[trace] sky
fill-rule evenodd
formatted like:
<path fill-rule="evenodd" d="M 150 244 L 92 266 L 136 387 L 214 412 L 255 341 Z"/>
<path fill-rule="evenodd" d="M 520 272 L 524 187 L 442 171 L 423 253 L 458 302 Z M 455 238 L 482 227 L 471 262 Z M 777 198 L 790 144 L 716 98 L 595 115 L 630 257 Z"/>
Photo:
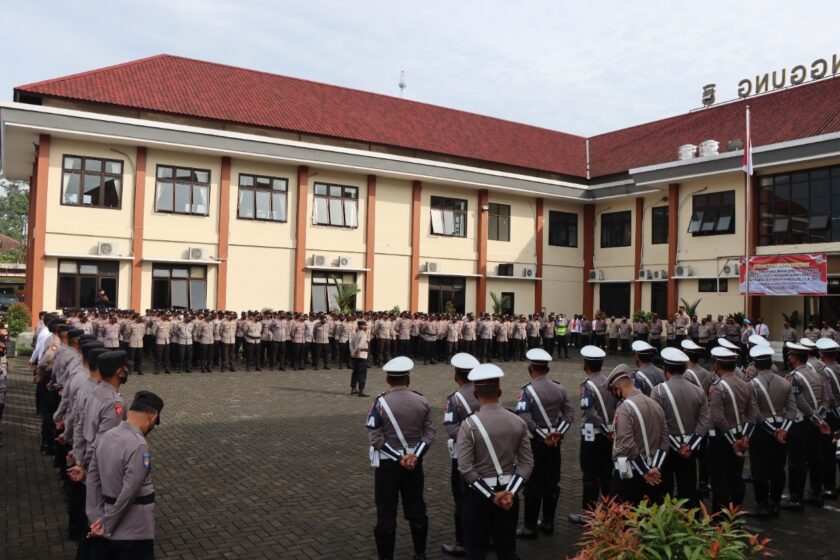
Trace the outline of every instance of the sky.
<path fill-rule="evenodd" d="M 772 0 L 682 2 L 645 0 L 532 1 L 462 0 L 412 2 L 369 0 L 320 1 L 248 0 L 100 0 L 19 2 L 0 0 L 4 39 L 0 57 L 0 100 L 11 101 L 14 86 L 164 53 L 228 64 L 390 95 L 399 95 L 400 71 L 406 71 L 405 98 L 588 136 L 683 113 L 700 106 L 702 85 L 717 83 L 717 101 L 734 99 L 740 79 L 840 54 L 836 31 L 840 1 Z"/>

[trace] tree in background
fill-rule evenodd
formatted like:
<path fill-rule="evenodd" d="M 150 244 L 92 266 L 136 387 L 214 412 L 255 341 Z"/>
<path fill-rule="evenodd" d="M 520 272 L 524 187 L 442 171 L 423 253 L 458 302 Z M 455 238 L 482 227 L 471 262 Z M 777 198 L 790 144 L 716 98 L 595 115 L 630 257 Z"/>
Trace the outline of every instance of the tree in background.
<path fill-rule="evenodd" d="M 20 181 L 10 181 L 0 178 L 0 235 L 5 235 L 20 242 L 25 244 L 29 206 L 29 185 Z M 26 249 L 25 245 L 20 249 L 13 249 L 0 252 L 0 262 L 5 263 L 20 262 L 24 260 Z"/>

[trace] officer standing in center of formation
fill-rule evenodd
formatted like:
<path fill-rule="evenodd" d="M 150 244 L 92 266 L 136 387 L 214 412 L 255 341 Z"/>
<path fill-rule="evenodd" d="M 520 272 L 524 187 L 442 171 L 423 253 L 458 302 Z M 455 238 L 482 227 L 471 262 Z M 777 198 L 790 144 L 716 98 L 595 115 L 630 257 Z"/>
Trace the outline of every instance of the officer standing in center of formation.
<path fill-rule="evenodd" d="M 656 354 L 656 349 L 648 343 L 641 340 L 632 342 L 632 349 L 636 355 L 636 361 L 637 369 L 634 375 L 634 385 L 649 397 L 654 387 L 665 380 L 663 371 L 652 363 Z"/>
<path fill-rule="evenodd" d="M 840 428 L 840 365 L 837 361 L 837 356 L 840 346 L 835 340 L 828 338 L 820 338 L 816 344 L 820 354 L 820 359 L 824 365 L 823 372 L 827 379 L 831 392 L 831 401 L 826 419 L 831 429 L 831 435 L 822 435 L 822 446 L 824 473 L 824 489 L 823 498 L 831 500 L 836 500 L 838 496 L 836 482 L 837 467 L 836 448 L 831 436 Z"/>
<path fill-rule="evenodd" d="M 636 505 L 646 496 L 653 503 L 660 501 L 662 482 L 662 469 L 669 447 L 668 428 L 663 410 L 656 402 L 642 393 L 635 385 L 628 372 L 622 368 L 615 368 L 608 379 L 608 386 L 619 402 L 615 414 L 615 436 L 612 454 L 614 466 L 611 494 L 621 501 Z"/>
<path fill-rule="evenodd" d="M 441 544 L 441 551 L 447 555 L 456 556 L 465 556 L 465 550 L 463 544 L 463 502 L 467 489 L 458 467 L 458 463 L 456 447 L 458 435 L 462 421 L 475 412 L 479 410 L 480 404 L 475 394 L 474 384 L 468 379 L 469 372 L 481 364 L 475 357 L 467 353 L 458 353 L 453 356 L 450 362 L 454 369 L 454 380 L 458 387 L 456 391 L 449 395 L 444 413 L 444 428 L 449 436 L 448 447 L 452 461 L 451 482 L 452 493 L 455 504 L 454 514 L 455 544 Z"/>
<path fill-rule="evenodd" d="M 749 512 L 751 516 L 759 518 L 775 517 L 779 515 L 781 498 L 785 482 L 785 466 L 787 455 L 787 435 L 796 417 L 796 405 L 791 384 L 771 371 L 774 350 L 768 345 L 757 345 L 749 350 L 756 372 L 750 382 L 758 408 L 757 428 L 750 439 L 749 455 L 756 505 L 755 511 Z"/>
<path fill-rule="evenodd" d="M 525 355 L 530 362 L 528 371 L 532 381 L 521 388 L 515 412 L 527 423 L 530 434 L 534 468 L 524 490 L 524 527 L 517 531 L 517 537 L 532 540 L 538 538 L 538 530 L 549 535 L 554 534 L 554 520 L 560 490 L 561 454 L 560 444 L 574 421 L 574 410 L 568 398 L 566 389 L 558 382 L 548 378 L 551 355 L 541 348 L 533 348 Z M 538 524 L 541 507 L 542 511 L 542 522 Z"/>
<path fill-rule="evenodd" d="M 370 445 L 371 464 L 375 469 L 375 498 L 377 510 L 377 523 L 374 531 L 379 560 L 393 560 L 394 554 L 398 499 L 402 496 L 404 514 L 410 525 L 415 560 L 425 560 L 428 520 L 424 497 L 424 479 L 422 458 L 432 443 L 435 433 L 429 404 L 422 394 L 409 390 L 410 373 L 414 366 L 413 360 L 400 355 L 384 365 L 389 390 L 377 396 L 371 407 L 366 423 Z"/>
<path fill-rule="evenodd" d="M 518 516 L 518 493 L 533 471 L 533 461 L 528 428 L 524 420 L 504 408 L 500 402 L 501 393 L 500 380 L 505 373 L 495 364 L 481 364 L 469 373 L 469 380 L 474 383 L 476 396 L 480 403 L 480 410 L 463 421 L 457 439 L 457 452 L 460 472 L 469 489 L 464 499 L 464 542 L 467 558 L 471 560 L 484 560 L 491 541 L 498 560 L 516 560 L 516 531 Z"/>
<path fill-rule="evenodd" d="M 370 340 L 366 321 L 360 319 L 357 330 L 353 334 L 349 344 L 349 349 L 352 361 L 351 386 L 351 394 L 357 394 L 361 397 L 369 396 L 364 393 L 366 382 L 368 362 L 368 357 Z"/>
<path fill-rule="evenodd" d="M 584 346 L 580 352 L 583 359 L 583 369 L 588 378 L 580 385 L 580 405 L 582 412 L 580 455 L 579 462 L 583 478 L 582 511 L 594 509 L 600 496 L 605 497 L 609 495 L 612 477 L 613 465 L 611 454 L 614 431 L 613 425 L 616 403 L 616 399 L 608 387 L 607 379 L 602 372 L 605 351 L 594 346 Z M 568 521 L 577 524 L 584 524 L 584 517 L 579 514 L 568 514 Z M 614 370 L 629 372 L 629 368 L 622 364 Z"/>
<path fill-rule="evenodd" d="M 684 377 L 689 359 L 685 353 L 675 348 L 669 347 L 661 351 L 667 380 L 654 388 L 650 397 L 661 406 L 665 414 L 669 435 L 670 450 L 662 469 L 662 489 L 664 494 L 674 495 L 678 498 L 687 500 L 687 508 L 699 507 L 699 497 L 697 491 L 697 457 L 701 444 L 709 429 L 710 421 L 707 396 L 702 389 Z M 673 492 L 676 481 L 676 493 Z"/>

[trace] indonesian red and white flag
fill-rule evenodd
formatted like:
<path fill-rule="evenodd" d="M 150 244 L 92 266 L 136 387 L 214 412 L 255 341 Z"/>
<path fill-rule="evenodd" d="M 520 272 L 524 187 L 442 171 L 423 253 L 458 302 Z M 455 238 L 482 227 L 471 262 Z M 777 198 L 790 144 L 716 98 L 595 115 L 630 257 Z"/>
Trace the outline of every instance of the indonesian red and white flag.
<path fill-rule="evenodd" d="M 753 175 L 752 144 L 750 130 L 750 110 L 747 106 L 746 113 L 746 138 L 743 157 L 742 166 L 743 171 L 748 175 Z"/>

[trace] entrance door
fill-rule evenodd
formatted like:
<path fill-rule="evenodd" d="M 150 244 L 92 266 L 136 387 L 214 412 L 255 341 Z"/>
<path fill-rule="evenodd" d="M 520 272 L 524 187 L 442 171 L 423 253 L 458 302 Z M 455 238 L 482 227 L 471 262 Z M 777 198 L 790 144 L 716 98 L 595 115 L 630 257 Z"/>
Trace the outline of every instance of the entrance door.
<path fill-rule="evenodd" d="M 443 276 L 429 276 L 429 295 L 428 312 L 438 314 L 447 312 L 447 304 L 451 303 L 450 309 L 456 313 L 463 314 L 465 307 L 465 278 L 461 277 Z"/>
<path fill-rule="evenodd" d="M 657 314 L 661 318 L 665 318 L 667 314 L 668 282 L 651 282 L 651 307 L 650 311 Z"/>
<path fill-rule="evenodd" d="M 600 283 L 600 308 L 607 316 L 626 317 L 630 317 L 630 301 L 631 283 Z"/>

